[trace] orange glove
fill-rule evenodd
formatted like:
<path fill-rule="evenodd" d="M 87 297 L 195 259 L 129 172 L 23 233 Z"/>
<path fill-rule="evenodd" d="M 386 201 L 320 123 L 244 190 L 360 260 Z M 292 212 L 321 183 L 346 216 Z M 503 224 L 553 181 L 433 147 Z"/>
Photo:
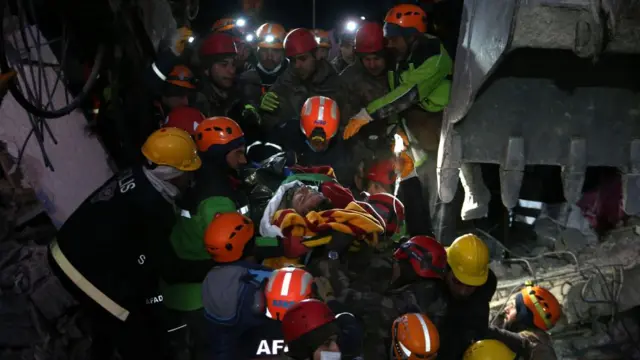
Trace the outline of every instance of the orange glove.
<path fill-rule="evenodd" d="M 344 140 L 350 138 L 359 132 L 361 128 L 373 120 L 373 119 L 368 113 L 366 109 L 361 109 L 360 112 L 353 116 L 349 121 L 349 122 L 345 128 L 343 135 Z"/>

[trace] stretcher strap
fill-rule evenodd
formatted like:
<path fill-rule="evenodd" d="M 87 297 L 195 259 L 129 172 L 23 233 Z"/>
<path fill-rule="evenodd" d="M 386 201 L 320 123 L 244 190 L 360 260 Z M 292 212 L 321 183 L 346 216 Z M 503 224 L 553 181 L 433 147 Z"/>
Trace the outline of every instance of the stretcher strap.
<path fill-rule="evenodd" d="M 88 296 L 110 313 L 122 321 L 125 321 L 129 315 L 129 311 L 122 307 L 107 296 L 85 278 L 70 262 L 62 252 L 55 238 L 49 247 L 53 258 L 65 274 L 74 284 Z"/>

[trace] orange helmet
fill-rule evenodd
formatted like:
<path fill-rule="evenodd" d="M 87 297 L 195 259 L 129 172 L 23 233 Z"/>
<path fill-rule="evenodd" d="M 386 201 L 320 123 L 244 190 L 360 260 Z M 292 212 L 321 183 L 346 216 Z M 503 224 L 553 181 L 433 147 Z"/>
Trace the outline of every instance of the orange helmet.
<path fill-rule="evenodd" d="M 273 271 L 270 277 L 265 290 L 265 296 L 267 307 L 267 316 L 273 319 L 282 320 L 285 313 L 290 307 L 305 299 L 311 298 L 313 276 L 303 269 L 294 267 L 286 267 Z"/>
<path fill-rule="evenodd" d="M 264 48 L 283 49 L 283 43 L 286 36 L 286 32 L 283 26 L 279 24 L 275 23 L 265 23 L 258 28 L 256 32 L 256 36 L 258 40 L 258 48 Z"/>
<path fill-rule="evenodd" d="M 230 30 L 234 28 L 235 26 L 235 20 L 231 18 L 223 18 L 214 22 L 212 26 L 212 31 L 215 32 L 221 32 Z"/>
<path fill-rule="evenodd" d="M 521 290 L 520 294 L 522 299 L 522 303 L 529 311 L 533 316 L 533 324 L 538 328 L 548 332 L 557 322 L 561 316 L 562 312 L 561 305 L 555 296 L 548 290 L 539 286 L 527 286 Z M 516 305 L 519 313 L 521 312 L 520 307 L 518 304 L 520 296 L 516 296 Z"/>
<path fill-rule="evenodd" d="M 303 105 L 300 118 L 301 130 L 308 139 L 319 139 L 327 141 L 334 137 L 338 130 L 340 119 L 340 112 L 337 104 L 333 99 L 322 96 L 314 96 L 307 99 Z"/>
<path fill-rule="evenodd" d="M 212 145 L 225 145 L 230 143 L 235 140 L 243 139 L 244 133 L 238 124 L 233 120 L 227 117 L 213 117 L 204 120 L 199 124 L 195 131 L 196 135 L 195 138 L 197 147 L 200 152 L 206 152 Z"/>
<path fill-rule="evenodd" d="M 384 19 L 385 25 L 389 24 L 393 24 L 406 29 L 414 29 L 421 33 L 425 33 L 427 30 L 427 16 L 424 10 L 417 5 L 409 4 L 401 4 L 395 6 L 388 11 Z"/>
<path fill-rule="evenodd" d="M 314 29 L 313 32 L 314 35 L 319 47 L 324 48 L 331 48 L 331 42 L 329 34 L 327 31 L 320 29 Z"/>
<path fill-rule="evenodd" d="M 436 327 L 426 315 L 415 313 L 410 313 L 397 318 L 394 322 L 392 328 L 392 349 L 394 359 L 406 359 L 410 360 L 427 359 L 435 359 L 440 345 L 439 333 Z"/>
<path fill-rule="evenodd" d="M 176 86 L 188 89 L 195 89 L 195 79 L 194 75 L 189 68 L 183 65 L 175 65 L 165 80 L 169 83 Z"/>
<path fill-rule="evenodd" d="M 213 260 L 219 263 L 228 263 L 241 259 L 246 245 L 254 236 L 254 225 L 250 219 L 236 212 L 218 213 L 208 226 L 205 232 L 204 241 L 207 252 L 212 256 Z"/>

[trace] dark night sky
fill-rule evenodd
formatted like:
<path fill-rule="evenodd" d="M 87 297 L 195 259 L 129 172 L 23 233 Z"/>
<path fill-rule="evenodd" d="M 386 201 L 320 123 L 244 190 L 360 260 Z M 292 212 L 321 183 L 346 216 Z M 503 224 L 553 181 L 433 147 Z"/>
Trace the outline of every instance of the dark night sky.
<path fill-rule="evenodd" d="M 347 16 L 365 16 L 372 19 L 376 18 L 381 21 L 385 11 L 394 4 L 396 0 L 316 0 L 316 15 L 317 27 L 328 29 L 333 28 L 343 18 Z M 299 27 L 312 27 L 312 0 L 264 0 L 263 14 L 261 14 L 262 20 L 280 22 L 288 29 Z M 232 16 L 238 14 L 241 9 L 241 0 L 230 1 L 216 0 L 200 0 L 201 8 L 197 21 L 201 25 L 206 22 L 213 23 L 216 19 L 226 16 Z"/>

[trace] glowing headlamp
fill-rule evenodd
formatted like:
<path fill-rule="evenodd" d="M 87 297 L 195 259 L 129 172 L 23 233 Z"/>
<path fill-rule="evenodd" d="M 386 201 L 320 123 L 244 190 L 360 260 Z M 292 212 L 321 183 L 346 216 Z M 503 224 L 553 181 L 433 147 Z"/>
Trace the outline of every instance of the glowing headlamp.
<path fill-rule="evenodd" d="M 348 21 L 345 26 L 345 28 L 348 32 L 352 32 L 356 31 L 357 27 L 357 25 L 355 21 Z"/>
<path fill-rule="evenodd" d="M 265 38 L 265 42 L 270 43 L 274 42 L 275 41 L 275 37 L 272 35 L 266 35 Z"/>
<path fill-rule="evenodd" d="M 246 20 L 244 18 L 240 18 L 236 20 L 236 26 L 240 27 L 244 27 L 246 24 Z"/>

